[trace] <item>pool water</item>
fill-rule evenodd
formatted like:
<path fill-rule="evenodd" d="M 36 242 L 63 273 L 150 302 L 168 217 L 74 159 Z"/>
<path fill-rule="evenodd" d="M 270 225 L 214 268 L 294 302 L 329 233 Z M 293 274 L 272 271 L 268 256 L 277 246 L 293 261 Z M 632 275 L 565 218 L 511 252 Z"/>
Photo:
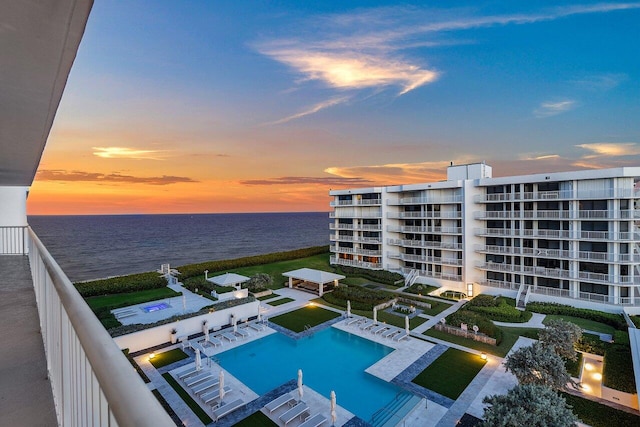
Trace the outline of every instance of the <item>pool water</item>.
<path fill-rule="evenodd" d="M 155 305 L 144 306 L 143 309 L 146 313 L 149 313 L 165 309 L 170 307 L 171 306 L 167 303 L 163 302 L 164 303 L 153 304 Z"/>
<path fill-rule="evenodd" d="M 328 399 L 332 389 L 336 392 L 338 404 L 366 421 L 378 410 L 391 401 L 401 389 L 363 371 L 394 350 L 393 349 L 334 328 L 328 328 L 311 336 L 297 340 L 291 339 L 279 332 L 216 355 L 216 359 L 224 368 L 258 394 L 262 395 L 290 380 L 297 379 L 297 369 L 303 369 L 303 383 Z"/>

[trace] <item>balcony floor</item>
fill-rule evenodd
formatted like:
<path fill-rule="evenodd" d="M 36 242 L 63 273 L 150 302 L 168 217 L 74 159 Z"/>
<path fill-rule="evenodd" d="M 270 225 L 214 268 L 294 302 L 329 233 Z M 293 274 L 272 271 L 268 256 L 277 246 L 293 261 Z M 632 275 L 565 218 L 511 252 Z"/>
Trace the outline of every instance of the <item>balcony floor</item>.
<path fill-rule="evenodd" d="M 47 376 L 46 362 L 42 338 L 40 333 L 39 320 L 28 258 L 24 256 L 0 256 L 0 332 L 4 342 L 0 346 L 0 412 L 0 425 L 56 426 L 57 422 L 51 386 Z"/>

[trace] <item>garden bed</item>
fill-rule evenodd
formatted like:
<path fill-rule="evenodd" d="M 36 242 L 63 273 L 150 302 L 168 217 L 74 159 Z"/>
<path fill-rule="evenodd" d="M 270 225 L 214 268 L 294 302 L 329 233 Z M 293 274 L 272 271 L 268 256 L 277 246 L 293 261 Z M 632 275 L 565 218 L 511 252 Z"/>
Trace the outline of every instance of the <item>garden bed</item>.
<path fill-rule="evenodd" d="M 512 323 L 523 323 L 528 321 L 532 318 L 532 313 L 528 311 L 521 311 L 515 308 L 515 300 L 510 298 L 482 294 L 475 297 L 465 305 L 465 309 L 484 314 L 489 320 Z"/>
<path fill-rule="evenodd" d="M 480 356 L 453 348 L 449 348 L 426 368 L 412 380 L 412 382 L 454 400 L 456 400 L 478 373 L 484 366 L 486 362 Z"/>
<path fill-rule="evenodd" d="M 297 333 L 304 331 L 306 326 L 313 327 L 333 319 L 340 316 L 341 314 L 315 306 L 307 306 L 287 313 L 270 318 L 269 321 Z"/>
<path fill-rule="evenodd" d="M 154 358 L 149 360 L 152 365 L 157 369 L 158 369 L 189 357 L 189 356 L 180 349 L 176 348 L 165 352 L 155 354 Z"/>

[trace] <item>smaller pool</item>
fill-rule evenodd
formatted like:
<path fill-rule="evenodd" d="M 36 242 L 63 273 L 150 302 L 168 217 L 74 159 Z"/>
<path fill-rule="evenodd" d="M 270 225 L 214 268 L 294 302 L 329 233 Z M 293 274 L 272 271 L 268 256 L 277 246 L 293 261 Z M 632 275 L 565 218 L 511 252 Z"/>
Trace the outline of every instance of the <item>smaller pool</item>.
<path fill-rule="evenodd" d="M 165 302 L 161 302 L 163 303 L 159 303 L 142 307 L 144 311 L 144 312 L 149 313 L 166 309 L 172 306 L 169 304 Z"/>

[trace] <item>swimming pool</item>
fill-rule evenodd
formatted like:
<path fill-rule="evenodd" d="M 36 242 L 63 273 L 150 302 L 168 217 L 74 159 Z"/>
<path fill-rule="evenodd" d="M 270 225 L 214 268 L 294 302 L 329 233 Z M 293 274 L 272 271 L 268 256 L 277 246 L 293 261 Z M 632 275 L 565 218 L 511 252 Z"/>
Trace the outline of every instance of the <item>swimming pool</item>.
<path fill-rule="evenodd" d="M 163 303 L 159 303 L 147 306 L 141 308 L 145 311 L 143 312 L 149 313 L 165 309 L 171 307 L 170 304 L 169 304 L 165 302 L 161 302 Z"/>
<path fill-rule="evenodd" d="M 276 333 L 216 355 L 218 362 L 233 375 L 257 393 L 261 395 L 297 377 L 297 370 L 302 368 L 304 376 L 303 383 L 328 398 L 332 389 L 336 392 L 338 404 L 366 421 L 378 410 L 391 401 L 401 389 L 363 371 L 391 352 L 392 348 L 382 345 L 334 328 L 328 328 L 309 337 L 296 340 L 289 338 L 282 334 Z"/>

